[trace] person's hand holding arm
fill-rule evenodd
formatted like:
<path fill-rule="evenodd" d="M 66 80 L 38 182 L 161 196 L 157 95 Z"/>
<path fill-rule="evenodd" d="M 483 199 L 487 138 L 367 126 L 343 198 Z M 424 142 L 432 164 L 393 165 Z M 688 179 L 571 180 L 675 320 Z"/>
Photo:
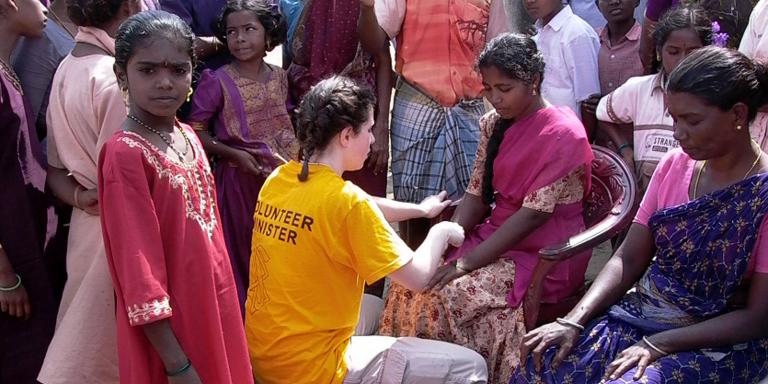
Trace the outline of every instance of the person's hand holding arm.
<path fill-rule="evenodd" d="M 443 287 L 447 283 L 476 269 L 481 268 L 497 260 L 502 254 L 542 225 L 549 219 L 551 213 L 543 212 L 523 207 L 507 219 L 491 236 L 465 255 L 455 263 L 446 264 L 440 267 L 438 271 L 428 284 L 427 289 Z"/>
<path fill-rule="evenodd" d="M 435 273 L 441 260 L 443 254 L 449 245 L 458 247 L 464 242 L 464 232 L 462 227 L 455 223 L 446 221 L 439 223 L 432 227 L 423 243 L 415 251 L 411 251 L 403 242 L 400 253 L 409 252 L 413 254 L 411 260 L 400 268 L 389 275 L 393 280 L 408 289 L 416 291 L 422 290 L 427 284 Z"/>
<path fill-rule="evenodd" d="M 599 129 L 605 132 L 616 146 L 616 151 L 622 158 L 632 171 L 634 173 L 634 150 L 631 141 L 627 140 L 621 133 L 621 131 L 627 129 L 632 130 L 633 126 L 630 124 L 621 125 L 605 121 L 598 121 L 598 129 Z"/>
<path fill-rule="evenodd" d="M 247 151 L 231 147 L 217 140 L 206 130 L 196 130 L 197 135 L 207 154 L 218 156 L 231 162 L 241 168 L 248 173 L 259 176 L 266 176 L 272 171 L 271 167 L 266 164 L 262 164 L 257 157 Z"/>
<path fill-rule="evenodd" d="M 490 206 L 484 203 L 481 197 L 470 193 L 465 193 L 461 199 L 456 209 L 451 221 L 455 222 L 462 226 L 466 232 L 470 231 L 477 225 L 481 223 L 488 215 L 490 211 Z"/>

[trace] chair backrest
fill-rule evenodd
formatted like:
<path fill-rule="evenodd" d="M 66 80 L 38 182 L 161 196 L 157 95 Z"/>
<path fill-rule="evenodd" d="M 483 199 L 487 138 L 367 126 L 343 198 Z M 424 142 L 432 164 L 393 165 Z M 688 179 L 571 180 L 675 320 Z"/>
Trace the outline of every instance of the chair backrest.
<path fill-rule="evenodd" d="M 583 213 L 586 230 L 573 236 L 565 243 L 541 249 L 540 256 L 549 259 L 559 259 L 597 245 L 611 238 L 620 232 L 630 224 L 637 206 L 638 194 L 634 173 L 622 159 L 611 150 L 597 145 L 592 145 L 594 159 L 591 164 L 591 188 L 584 201 L 584 208 Z"/>
<path fill-rule="evenodd" d="M 610 215 L 619 215 L 625 206 L 630 206 L 630 201 L 638 193 L 633 173 L 623 160 L 611 151 L 603 147 L 592 145 L 595 158 L 591 164 L 592 171 L 591 182 L 591 188 L 584 202 L 584 209 L 583 213 L 586 227 L 590 228 Z"/>
<path fill-rule="evenodd" d="M 543 281 L 550 268 L 557 263 L 583 251 L 588 250 L 616 235 L 630 224 L 635 212 L 638 192 L 633 172 L 621 158 L 606 148 L 593 145 L 594 160 L 591 165 L 591 188 L 583 203 L 583 213 L 586 230 L 571 237 L 564 243 L 556 244 L 539 250 L 540 261 L 536 266 L 523 303 L 525 323 L 529 330 L 537 325 L 554 321 L 559 316 L 563 316 L 574 307 L 583 293 L 582 289 L 557 303 L 543 304 L 540 301 L 543 290 Z"/>

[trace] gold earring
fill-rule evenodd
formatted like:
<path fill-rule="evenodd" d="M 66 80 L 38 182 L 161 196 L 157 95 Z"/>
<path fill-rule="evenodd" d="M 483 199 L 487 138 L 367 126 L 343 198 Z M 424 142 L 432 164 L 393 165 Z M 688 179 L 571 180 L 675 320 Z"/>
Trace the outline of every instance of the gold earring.
<path fill-rule="evenodd" d="M 186 102 L 190 102 L 191 100 L 191 96 L 193 95 L 193 91 L 192 87 L 190 87 L 187 95 Z"/>
<path fill-rule="evenodd" d="M 121 91 L 123 96 L 123 100 L 126 107 L 129 107 L 130 105 L 130 96 L 127 88 L 121 88 Z"/>
<path fill-rule="evenodd" d="M 661 55 L 657 53 L 656 58 L 658 62 L 659 62 L 663 61 L 661 59 Z"/>

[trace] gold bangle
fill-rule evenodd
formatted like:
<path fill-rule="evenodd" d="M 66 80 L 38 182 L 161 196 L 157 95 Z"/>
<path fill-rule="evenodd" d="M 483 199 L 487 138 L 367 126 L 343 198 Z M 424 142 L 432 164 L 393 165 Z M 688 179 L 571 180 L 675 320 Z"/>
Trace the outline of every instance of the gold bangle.
<path fill-rule="evenodd" d="M 460 271 L 466 274 L 468 274 L 472 272 L 472 270 L 467 269 L 459 265 L 459 261 L 457 260 L 455 267 Z"/>
<path fill-rule="evenodd" d="M 79 185 L 75 188 L 74 195 L 74 205 L 73 205 L 75 208 L 82 209 L 80 206 L 79 199 L 80 193 L 85 190 L 85 188 Z"/>

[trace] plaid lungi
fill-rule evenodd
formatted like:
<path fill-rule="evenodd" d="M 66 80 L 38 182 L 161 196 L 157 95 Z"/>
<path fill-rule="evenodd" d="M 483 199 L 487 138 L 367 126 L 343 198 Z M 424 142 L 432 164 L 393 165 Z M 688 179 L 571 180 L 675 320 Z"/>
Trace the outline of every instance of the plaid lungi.
<path fill-rule="evenodd" d="M 395 199 L 399 201 L 412 202 L 419 202 L 428 196 L 446 190 L 451 199 L 460 198 L 464 193 L 469 181 L 477 149 L 480 132 L 479 119 L 486 111 L 482 99 L 463 100 L 452 107 L 443 107 L 431 98 L 399 78 L 397 83 L 391 125 L 392 174 Z"/>

